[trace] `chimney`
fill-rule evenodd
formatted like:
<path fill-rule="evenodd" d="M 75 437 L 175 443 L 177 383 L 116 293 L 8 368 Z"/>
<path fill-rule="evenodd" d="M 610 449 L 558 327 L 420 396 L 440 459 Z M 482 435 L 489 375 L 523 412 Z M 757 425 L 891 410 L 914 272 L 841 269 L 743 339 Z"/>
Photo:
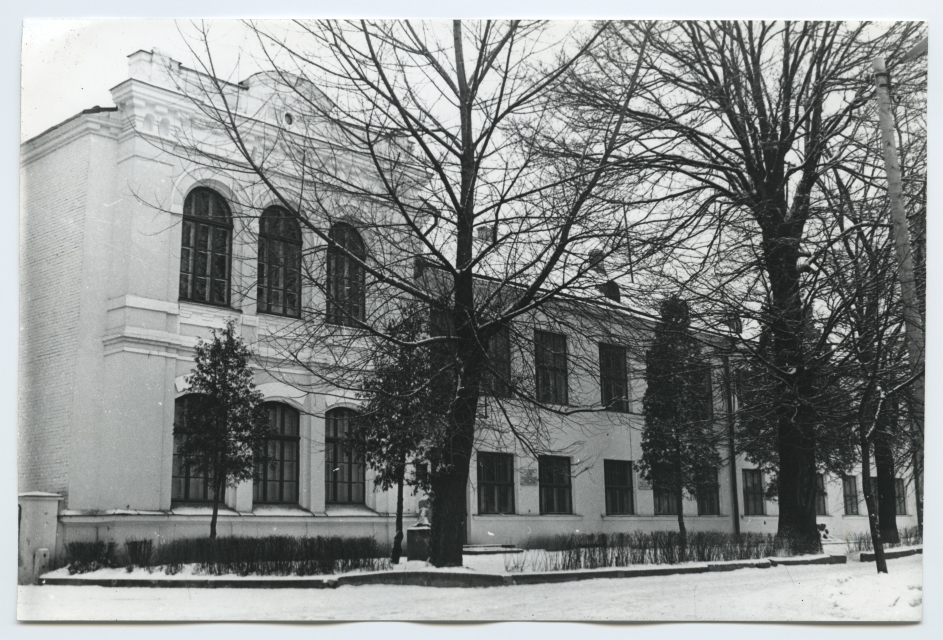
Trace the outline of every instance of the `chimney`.
<path fill-rule="evenodd" d="M 603 296 L 608 299 L 617 302 L 621 302 L 620 289 L 618 284 L 614 280 L 610 280 L 605 283 L 598 286 L 598 289 Z"/>
<path fill-rule="evenodd" d="M 476 229 L 477 239 L 480 241 L 489 243 L 494 242 L 495 236 L 493 227 L 489 225 L 483 225 L 485 226 L 480 226 Z"/>

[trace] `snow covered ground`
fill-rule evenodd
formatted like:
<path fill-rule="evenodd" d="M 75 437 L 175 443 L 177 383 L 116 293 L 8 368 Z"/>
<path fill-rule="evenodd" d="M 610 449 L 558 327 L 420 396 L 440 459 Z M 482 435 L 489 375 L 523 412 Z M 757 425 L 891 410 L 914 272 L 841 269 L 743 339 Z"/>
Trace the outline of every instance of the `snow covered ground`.
<path fill-rule="evenodd" d="M 201 620 L 224 621 L 249 620 L 532 620 L 667 621 L 671 620 L 836 621 L 918 621 L 922 615 L 922 555 L 889 561 L 889 575 L 876 575 L 873 563 L 850 563 L 846 565 L 817 565 L 631 579 L 604 579 L 573 583 L 467 589 L 389 586 L 348 586 L 325 590 L 283 589 L 187 589 L 20 586 L 18 592 L 18 619 L 23 620 Z"/>

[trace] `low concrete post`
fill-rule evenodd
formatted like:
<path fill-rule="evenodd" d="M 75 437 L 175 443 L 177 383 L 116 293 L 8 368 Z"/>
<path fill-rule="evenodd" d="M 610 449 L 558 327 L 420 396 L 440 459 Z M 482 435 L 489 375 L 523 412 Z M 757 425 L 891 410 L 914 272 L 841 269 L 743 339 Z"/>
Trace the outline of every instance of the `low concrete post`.
<path fill-rule="evenodd" d="M 50 560 L 56 551 L 59 503 L 62 499 L 62 495 L 43 492 L 29 492 L 19 494 L 18 569 L 18 584 L 34 584 L 40 575 L 48 569 Z"/>
<path fill-rule="evenodd" d="M 417 525 L 406 530 L 407 554 L 407 560 L 416 560 L 427 561 L 429 553 L 429 545 L 431 534 L 431 528 L 427 525 Z"/>

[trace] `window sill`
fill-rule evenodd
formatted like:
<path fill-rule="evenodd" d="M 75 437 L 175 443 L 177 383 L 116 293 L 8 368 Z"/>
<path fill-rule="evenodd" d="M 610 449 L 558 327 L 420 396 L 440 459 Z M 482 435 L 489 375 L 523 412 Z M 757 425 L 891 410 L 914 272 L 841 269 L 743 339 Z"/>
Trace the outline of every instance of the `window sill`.
<path fill-rule="evenodd" d="M 535 516 L 542 517 L 546 517 L 559 519 L 563 519 L 582 520 L 584 516 L 577 514 L 539 513 L 541 514 L 534 514 Z"/>
<path fill-rule="evenodd" d="M 243 312 L 241 309 L 231 306 L 231 304 L 225 305 L 192 300 L 178 299 L 178 304 L 183 305 L 195 305 L 201 307 L 207 307 L 219 310 L 228 311 L 235 313 L 242 314 Z"/>
<path fill-rule="evenodd" d="M 514 518 L 521 517 L 522 514 L 514 513 L 490 513 L 484 514 L 478 513 L 480 514 L 472 514 L 472 518 L 479 519 L 496 518 L 500 519 L 507 518 Z"/>
<path fill-rule="evenodd" d="M 302 315 L 294 315 L 284 314 L 267 311 L 257 310 L 257 315 L 269 317 L 273 318 L 277 318 L 289 320 L 300 320 Z"/>

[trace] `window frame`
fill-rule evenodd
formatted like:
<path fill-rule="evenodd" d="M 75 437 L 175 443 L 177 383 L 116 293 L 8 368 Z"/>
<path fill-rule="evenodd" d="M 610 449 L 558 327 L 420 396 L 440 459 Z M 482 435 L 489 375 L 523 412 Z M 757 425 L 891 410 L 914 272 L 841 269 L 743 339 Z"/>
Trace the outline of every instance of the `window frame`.
<path fill-rule="evenodd" d="M 674 491 L 662 488 L 653 483 L 653 508 L 655 516 L 677 516 L 682 507 L 680 504 Z"/>
<path fill-rule="evenodd" d="M 509 453 L 478 451 L 477 456 L 477 475 L 478 515 L 512 515 L 516 513 L 514 471 L 514 455 Z M 489 463 L 492 465 L 490 469 L 493 473 L 494 480 L 486 477 Z M 501 470 L 504 480 L 498 477 Z M 504 500 L 504 508 L 502 509 L 502 496 Z"/>
<path fill-rule="evenodd" d="M 303 240 L 300 225 L 282 206 L 270 206 L 263 211 L 259 220 L 259 234 L 257 264 L 257 282 L 256 293 L 257 313 L 296 318 L 301 316 L 301 279 Z M 273 292 L 278 292 L 280 297 L 280 311 L 272 304 Z M 295 305 L 289 309 L 289 296 L 294 296 Z M 294 284 L 290 283 L 293 276 Z M 277 276 L 272 277 L 273 271 Z"/>
<path fill-rule="evenodd" d="M 535 353 L 535 393 L 537 401 L 543 404 L 569 406 L 568 391 L 568 360 L 566 335 L 559 333 L 536 329 L 534 333 Z"/>
<path fill-rule="evenodd" d="M 816 473 L 815 516 L 829 516 L 828 510 L 827 493 L 825 481 L 825 475 L 822 473 Z"/>
<path fill-rule="evenodd" d="M 628 355 L 626 347 L 609 343 L 598 343 L 600 374 L 600 395 L 602 405 L 611 411 L 626 413 L 630 412 L 630 405 L 627 360 Z M 621 387 L 621 395 L 616 395 Z"/>
<path fill-rule="evenodd" d="M 604 459 L 604 484 L 606 515 L 635 515 L 634 483 L 633 476 L 633 462 L 629 460 Z"/>
<path fill-rule="evenodd" d="M 484 394 L 497 398 L 507 398 L 511 396 L 511 355 L 510 330 L 508 326 L 504 324 L 489 339 L 486 346 L 487 362 L 483 377 L 482 390 Z"/>
<path fill-rule="evenodd" d="M 212 188 L 199 186 L 190 191 L 185 198 L 181 232 L 179 276 L 178 281 L 178 300 L 227 308 L 231 306 L 232 272 L 232 242 L 234 229 L 231 207 L 224 197 Z M 196 294 L 198 265 L 201 253 L 206 254 L 205 275 L 199 277 L 207 279 L 204 299 L 199 299 Z M 221 258 L 225 264 L 225 278 L 213 276 L 213 270 Z M 206 228 L 206 251 L 199 251 L 201 228 Z M 197 200 L 205 196 L 207 216 L 202 216 L 194 211 L 202 208 Z M 223 288 L 223 301 L 218 301 L 216 293 Z M 224 234 L 224 242 L 217 241 L 218 234 Z"/>
<path fill-rule="evenodd" d="M 208 468 L 203 474 L 197 474 L 192 465 L 184 462 L 178 453 L 178 448 L 187 435 L 186 420 L 187 404 L 200 398 L 206 398 L 204 394 L 192 393 L 175 398 L 174 411 L 171 497 L 172 504 L 205 504 L 214 502 L 213 479 Z M 191 481 L 198 481 L 202 482 L 201 496 L 195 497 L 191 495 Z M 225 492 L 226 488 L 224 483 L 220 497 L 221 503 L 225 498 Z M 182 497 L 178 491 L 178 479 L 182 479 Z M 177 471 L 182 470 L 182 475 Z"/>
<path fill-rule="evenodd" d="M 538 456 L 539 510 L 541 515 L 573 515 L 571 462 L 568 456 Z M 551 509 L 545 509 L 549 501 Z M 551 498 L 548 502 L 547 497 Z"/>
<path fill-rule="evenodd" d="M 329 234 L 330 242 L 327 248 L 327 260 L 325 297 L 326 301 L 325 320 L 328 324 L 349 327 L 358 327 L 366 318 L 366 270 L 354 261 L 351 254 L 362 262 L 366 261 L 366 245 L 362 236 L 353 225 L 346 222 L 336 222 L 331 227 Z"/>
<path fill-rule="evenodd" d="M 860 515 L 860 501 L 857 483 L 857 476 L 853 475 L 843 475 L 843 493 L 844 515 Z M 853 499 L 853 510 L 849 509 L 850 499 Z M 849 486 L 853 489 L 849 492 Z"/>
<path fill-rule="evenodd" d="M 269 458 L 265 465 L 257 462 L 253 481 L 253 504 L 299 504 L 300 494 L 300 411 L 284 403 L 272 401 L 263 403 L 263 407 L 267 410 L 273 433 L 266 442 Z M 279 432 L 279 426 L 287 426 L 289 415 L 294 421 L 294 435 Z M 290 478 L 286 478 L 286 463 L 294 463 L 294 470 Z M 294 485 L 294 497 L 285 498 L 285 494 L 286 486 Z M 273 482 L 277 488 L 277 496 L 269 496 L 269 489 Z M 285 454 L 286 448 L 294 450 L 294 459 L 286 459 Z M 269 476 L 269 472 L 274 469 L 279 477 L 273 480 Z M 275 445 L 276 453 L 272 453 L 272 445 Z"/>
<path fill-rule="evenodd" d="M 336 408 L 325 412 L 325 452 L 324 456 L 325 474 L 325 503 L 329 505 L 340 504 L 365 504 L 366 496 L 365 464 L 361 456 L 346 446 L 347 437 L 351 434 L 351 421 L 358 415 L 355 410 L 347 408 Z M 347 420 L 344 433 L 338 437 L 339 420 Z M 340 486 L 346 486 L 347 499 L 343 500 L 338 498 Z M 346 480 L 342 478 L 338 479 L 333 475 L 346 466 Z M 351 498 L 359 485 L 361 496 L 359 500 Z"/>
<path fill-rule="evenodd" d="M 895 516 L 907 515 L 906 496 L 906 486 L 905 479 L 895 477 Z"/>
<path fill-rule="evenodd" d="M 699 488 L 696 498 L 698 511 L 698 516 L 718 516 L 722 515 L 720 507 L 720 493 L 719 468 L 715 473 L 715 477 L 714 482 L 706 484 Z"/>
<path fill-rule="evenodd" d="M 763 472 L 759 469 L 742 469 L 743 495 L 744 508 L 743 511 L 745 516 L 766 516 L 766 502 Z"/>

